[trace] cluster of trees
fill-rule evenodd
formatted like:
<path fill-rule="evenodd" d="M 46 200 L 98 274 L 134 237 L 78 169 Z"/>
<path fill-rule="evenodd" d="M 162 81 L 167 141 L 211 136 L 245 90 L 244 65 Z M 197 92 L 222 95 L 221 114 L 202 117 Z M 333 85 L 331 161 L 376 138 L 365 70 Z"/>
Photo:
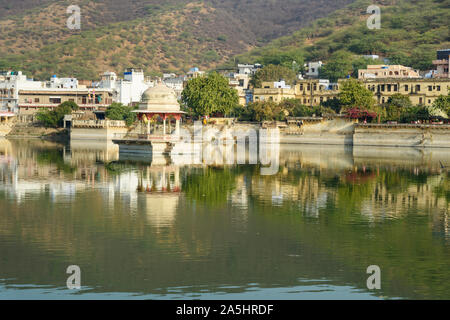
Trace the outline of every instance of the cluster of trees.
<path fill-rule="evenodd" d="M 37 120 L 44 126 L 50 128 L 57 128 L 63 126 L 63 122 L 65 115 L 70 114 L 74 111 L 78 110 L 79 106 L 74 102 L 68 101 L 61 104 L 53 110 L 48 110 L 48 109 L 37 112 Z"/>
<path fill-rule="evenodd" d="M 395 121 L 403 123 L 411 123 L 419 120 L 426 121 L 435 118 L 439 118 L 443 119 L 448 117 L 450 110 L 450 96 L 441 96 L 437 98 L 431 106 L 417 105 L 413 105 L 408 96 L 399 94 L 396 94 L 389 98 L 389 100 L 382 106 L 383 110 L 383 118 L 387 121 Z"/>
<path fill-rule="evenodd" d="M 297 74 L 294 69 L 289 68 L 285 66 L 279 65 L 269 64 L 264 67 L 256 72 L 251 79 L 250 84 L 256 88 L 261 88 L 262 82 L 271 81 L 278 81 L 283 78 L 288 84 L 292 84 L 295 82 Z"/>
<path fill-rule="evenodd" d="M 221 115 L 225 116 L 230 114 L 239 103 L 239 99 L 237 91 L 229 86 L 229 82 L 227 78 L 215 72 L 213 72 L 204 77 L 198 77 L 188 81 L 182 93 L 182 102 L 185 104 L 188 114 L 195 117 L 209 116 L 214 115 Z"/>
<path fill-rule="evenodd" d="M 37 113 L 37 119 L 43 126 L 53 128 L 63 127 L 63 122 L 65 115 L 71 114 L 74 110 L 75 111 L 79 110 L 79 106 L 74 102 L 68 101 L 61 104 L 56 108 L 52 110 L 46 109 Z M 105 114 L 107 119 L 114 120 L 124 120 L 129 127 L 137 120 L 136 114 L 132 112 L 134 109 L 133 107 L 125 106 L 120 103 L 112 103 L 107 109 Z"/>
<path fill-rule="evenodd" d="M 321 116 L 325 114 L 331 114 L 335 113 L 333 109 L 322 106 L 318 106 L 312 107 L 302 104 L 299 99 L 287 99 L 278 103 L 271 101 L 263 101 L 251 103 L 247 106 L 244 107 L 240 106 L 235 109 L 233 115 L 242 121 L 255 121 L 259 122 L 264 121 L 283 121 L 288 117 L 300 117 Z"/>
<path fill-rule="evenodd" d="M 105 113 L 106 118 L 112 120 L 121 120 L 125 121 L 128 126 L 130 126 L 135 122 L 137 118 L 136 113 L 132 112 L 135 109 L 132 107 L 122 105 L 124 104 L 118 103 L 112 103 L 107 109 Z"/>

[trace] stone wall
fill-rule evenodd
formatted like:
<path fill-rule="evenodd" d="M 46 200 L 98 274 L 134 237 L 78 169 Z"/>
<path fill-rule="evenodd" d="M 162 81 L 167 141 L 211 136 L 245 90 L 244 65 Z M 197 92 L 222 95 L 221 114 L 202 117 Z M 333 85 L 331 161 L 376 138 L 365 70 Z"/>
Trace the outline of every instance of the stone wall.
<path fill-rule="evenodd" d="M 109 141 L 115 138 L 120 138 L 126 135 L 129 130 L 124 121 L 96 120 L 74 120 L 72 123 L 72 127 L 70 133 L 71 140 L 84 140 L 105 141 Z"/>
<path fill-rule="evenodd" d="M 356 124 L 354 132 L 353 145 L 356 146 L 413 147 L 425 147 L 446 148 L 450 148 L 450 125 L 427 125 L 405 124 L 386 125 L 382 124 Z"/>
<path fill-rule="evenodd" d="M 336 145 L 352 145 L 353 142 L 354 122 L 350 120 L 342 118 L 327 119 L 317 118 L 318 119 L 298 120 L 297 123 L 291 121 L 288 126 L 284 128 L 281 128 L 281 132 L 280 143 L 307 144 Z"/>

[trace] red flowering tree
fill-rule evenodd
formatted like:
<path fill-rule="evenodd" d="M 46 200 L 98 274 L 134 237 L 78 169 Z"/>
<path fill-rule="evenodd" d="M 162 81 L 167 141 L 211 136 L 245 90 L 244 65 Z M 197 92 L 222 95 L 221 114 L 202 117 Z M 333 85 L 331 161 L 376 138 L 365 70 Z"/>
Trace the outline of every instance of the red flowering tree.
<path fill-rule="evenodd" d="M 369 111 L 365 109 L 359 108 L 352 108 L 345 111 L 345 114 L 347 118 L 356 119 L 367 121 L 372 121 L 372 120 L 377 118 L 378 114 L 375 112 Z"/>

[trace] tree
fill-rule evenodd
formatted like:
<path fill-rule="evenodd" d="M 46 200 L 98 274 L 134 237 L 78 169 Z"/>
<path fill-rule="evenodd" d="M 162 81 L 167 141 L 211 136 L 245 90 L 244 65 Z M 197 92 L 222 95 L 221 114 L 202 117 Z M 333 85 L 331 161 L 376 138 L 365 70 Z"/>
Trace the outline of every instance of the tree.
<path fill-rule="evenodd" d="M 353 69 L 352 62 L 352 58 L 351 54 L 346 51 L 338 51 L 333 53 L 328 61 L 320 70 L 320 77 L 325 79 L 329 79 L 330 81 L 335 82 L 339 79 L 345 78 L 351 74 Z"/>
<path fill-rule="evenodd" d="M 434 108 L 439 109 L 446 113 L 448 115 L 450 115 L 450 94 L 446 95 L 448 96 L 441 95 L 434 101 L 433 106 Z"/>
<path fill-rule="evenodd" d="M 298 117 L 306 117 L 312 115 L 311 108 L 303 104 L 302 103 L 300 99 L 286 99 L 280 102 L 280 106 L 283 110 L 287 110 L 291 116 Z"/>
<path fill-rule="evenodd" d="M 293 83 L 296 78 L 296 72 L 290 68 L 280 65 L 268 65 L 263 68 L 257 71 L 251 79 L 250 84 L 256 88 L 260 88 L 262 86 L 262 82 L 269 81 L 278 81 L 282 79 L 289 83 Z"/>
<path fill-rule="evenodd" d="M 182 100 L 193 113 L 197 116 L 209 116 L 214 113 L 221 113 L 225 115 L 230 113 L 239 102 L 239 99 L 237 91 L 229 86 L 229 83 L 227 78 L 215 72 L 213 72 L 204 77 L 198 77 L 188 81 L 185 88 L 182 93 Z"/>
<path fill-rule="evenodd" d="M 431 115 L 430 116 L 429 110 L 425 107 L 420 105 L 418 106 L 414 106 L 410 108 L 409 108 L 404 112 L 402 114 L 400 118 L 400 122 L 405 123 L 409 123 L 414 122 L 420 120 L 429 120 Z"/>
<path fill-rule="evenodd" d="M 78 110 L 79 106 L 75 102 L 71 101 L 66 101 L 58 106 L 53 110 L 45 110 L 38 112 L 37 117 L 38 121 L 42 123 L 46 127 L 51 127 L 55 128 L 63 126 L 63 122 L 65 115 L 70 114 L 74 111 Z"/>
<path fill-rule="evenodd" d="M 341 86 L 341 90 L 338 96 L 341 105 L 344 110 L 352 108 L 368 109 L 369 110 L 373 109 L 375 102 L 373 98 L 373 93 L 362 85 L 360 82 L 354 79 L 351 79 L 344 82 Z"/>
<path fill-rule="evenodd" d="M 409 97 L 410 96 L 399 94 L 395 94 L 390 97 L 389 98 L 387 102 L 384 106 L 386 114 L 386 120 L 393 121 L 400 121 L 402 114 L 403 114 L 408 111 L 408 109 L 412 107 L 412 103 Z"/>
<path fill-rule="evenodd" d="M 112 120 L 120 120 L 125 121 L 128 126 L 132 125 L 136 120 L 136 114 L 132 112 L 134 108 L 127 106 L 122 105 L 124 104 L 118 103 L 112 103 L 107 109 L 105 113 L 106 118 Z"/>

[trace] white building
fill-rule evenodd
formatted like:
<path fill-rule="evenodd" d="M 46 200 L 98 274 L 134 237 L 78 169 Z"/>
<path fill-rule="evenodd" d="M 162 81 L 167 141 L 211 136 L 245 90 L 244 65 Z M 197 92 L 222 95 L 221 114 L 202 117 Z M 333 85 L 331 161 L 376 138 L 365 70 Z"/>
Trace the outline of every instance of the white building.
<path fill-rule="evenodd" d="M 262 65 L 260 64 L 238 64 L 238 73 L 242 75 L 253 75 L 257 71 L 262 68 Z"/>
<path fill-rule="evenodd" d="M 127 69 L 124 73 L 124 79 L 118 79 L 116 74 L 113 72 L 105 72 L 99 85 L 100 88 L 110 89 L 114 89 L 117 93 L 117 102 L 121 103 L 125 105 L 136 104 L 140 102 L 142 95 L 148 88 L 152 87 L 156 84 L 149 79 L 144 78 L 144 73 L 142 69 Z"/>
<path fill-rule="evenodd" d="M 306 65 L 305 63 L 306 71 L 305 75 L 309 78 L 318 78 L 320 69 L 323 65 L 324 64 L 320 61 L 316 62 L 308 62 Z"/>
<path fill-rule="evenodd" d="M 53 75 L 47 85 L 48 88 L 55 88 L 70 89 L 74 89 L 78 88 L 78 80 L 75 78 L 59 78 L 55 75 Z"/>
<path fill-rule="evenodd" d="M 18 113 L 19 90 L 30 90 L 37 89 L 46 87 L 44 82 L 38 81 L 34 81 L 33 79 L 29 79 L 20 71 L 8 71 L 0 74 L 0 110 L 4 110 Z"/>
<path fill-rule="evenodd" d="M 368 59 L 376 60 L 379 59 L 379 55 L 363 55 L 363 58 Z"/>
<path fill-rule="evenodd" d="M 274 82 L 274 88 L 289 89 L 292 87 L 290 85 L 286 85 L 286 82 L 283 80 L 281 80 L 277 82 Z"/>
<path fill-rule="evenodd" d="M 177 78 L 175 74 L 174 77 L 165 77 L 163 81 L 166 86 L 174 90 L 179 100 L 180 98 L 181 100 L 181 94 L 184 88 L 184 84 L 187 78 L 182 76 L 178 77 Z"/>

